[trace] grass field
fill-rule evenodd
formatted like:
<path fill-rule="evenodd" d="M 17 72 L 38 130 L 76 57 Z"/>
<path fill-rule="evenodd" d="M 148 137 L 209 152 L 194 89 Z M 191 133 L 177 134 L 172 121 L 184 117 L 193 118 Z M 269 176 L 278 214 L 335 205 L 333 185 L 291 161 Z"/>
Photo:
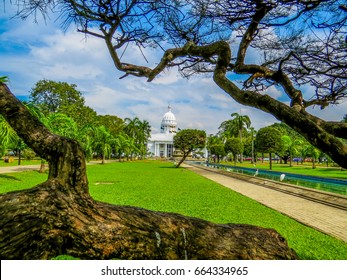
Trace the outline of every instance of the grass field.
<path fill-rule="evenodd" d="M 347 243 L 340 241 L 301 224 L 292 219 L 235 192 L 187 170 L 182 168 L 174 168 L 171 163 L 156 161 L 138 161 L 136 162 L 112 163 L 104 165 L 98 164 L 88 166 L 88 175 L 91 195 L 97 200 L 122 205 L 132 205 L 158 211 L 175 212 L 208 220 L 218 223 L 240 223 L 251 224 L 275 229 L 286 238 L 289 244 L 298 254 L 301 259 L 340 259 L 347 260 Z M 12 173 L 8 175 L 0 175 L 0 192 L 22 189 L 30 185 L 34 185 L 45 180 L 47 176 L 34 172 L 24 172 L 22 173 Z"/>
<path fill-rule="evenodd" d="M 5 162 L 3 157 L 1 160 L 0 158 L 0 168 L 2 167 L 13 166 L 17 166 L 18 164 L 18 160 L 16 157 L 13 162 Z M 33 165 L 37 164 L 37 165 L 41 163 L 41 160 L 37 159 L 30 160 L 26 160 L 22 159 L 21 161 L 21 165 Z"/>

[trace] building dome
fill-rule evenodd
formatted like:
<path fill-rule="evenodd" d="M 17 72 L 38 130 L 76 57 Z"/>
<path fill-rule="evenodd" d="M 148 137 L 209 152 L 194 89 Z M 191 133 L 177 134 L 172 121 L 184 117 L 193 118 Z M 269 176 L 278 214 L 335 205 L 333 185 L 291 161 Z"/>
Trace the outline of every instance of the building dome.
<path fill-rule="evenodd" d="M 171 106 L 168 106 L 168 112 L 164 114 L 161 124 L 161 132 L 164 133 L 176 133 L 177 123 L 175 116 L 171 111 Z"/>

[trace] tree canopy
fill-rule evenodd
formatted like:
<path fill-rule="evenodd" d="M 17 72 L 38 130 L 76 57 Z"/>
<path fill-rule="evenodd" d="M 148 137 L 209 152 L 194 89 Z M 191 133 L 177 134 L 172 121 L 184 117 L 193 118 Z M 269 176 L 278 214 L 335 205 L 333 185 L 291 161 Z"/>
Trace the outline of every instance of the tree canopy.
<path fill-rule="evenodd" d="M 181 164 L 192 151 L 196 149 L 201 149 L 205 147 L 206 141 L 206 132 L 202 130 L 192 129 L 183 129 L 178 132 L 174 137 L 174 147 L 180 151 L 182 152 L 182 157 L 178 164 L 177 163 L 176 167 L 179 167 Z"/>
<path fill-rule="evenodd" d="M 269 153 L 270 167 L 271 170 L 272 168 L 272 159 L 271 154 L 274 153 L 281 151 L 283 148 L 282 135 L 280 131 L 273 127 L 269 126 L 267 127 L 261 128 L 257 133 L 255 141 L 255 146 L 257 150 L 258 151 L 264 153 Z"/>
<path fill-rule="evenodd" d="M 235 164 L 236 164 L 237 158 L 238 155 L 240 154 L 242 158 L 242 152 L 243 154 L 244 147 L 240 139 L 238 138 L 233 137 L 228 139 L 227 139 L 224 145 L 225 147 L 225 152 L 229 152 L 233 154 L 233 156 Z M 242 160 L 241 158 L 240 160 Z"/>

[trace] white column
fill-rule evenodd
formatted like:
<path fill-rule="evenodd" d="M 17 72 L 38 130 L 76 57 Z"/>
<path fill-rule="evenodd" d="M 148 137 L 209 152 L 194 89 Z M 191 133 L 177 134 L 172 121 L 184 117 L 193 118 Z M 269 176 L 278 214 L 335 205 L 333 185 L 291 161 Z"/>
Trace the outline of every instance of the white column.
<path fill-rule="evenodd" d="M 164 156 L 167 157 L 167 143 L 165 143 L 165 152 Z"/>

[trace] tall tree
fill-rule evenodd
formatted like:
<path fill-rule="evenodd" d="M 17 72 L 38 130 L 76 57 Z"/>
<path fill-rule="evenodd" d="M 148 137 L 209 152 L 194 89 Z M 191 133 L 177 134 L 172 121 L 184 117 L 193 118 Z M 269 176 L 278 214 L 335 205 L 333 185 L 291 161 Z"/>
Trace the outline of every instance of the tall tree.
<path fill-rule="evenodd" d="M 185 1 L 170 0 L 148 1 L 102 1 L 98 3 L 77 0 L 61 1 L 23 1 L 24 6 L 19 15 L 25 18 L 36 9 L 46 11 L 50 5 L 56 5 L 69 20 L 78 24 L 78 30 L 104 40 L 116 68 L 124 73 L 123 78 L 130 75 L 145 77 L 150 82 L 167 68 L 178 66 L 184 76 L 189 76 L 198 73 L 211 73 L 214 81 L 219 87 L 239 103 L 256 108 L 271 114 L 279 120 L 284 122 L 304 136 L 308 141 L 330 156 L 343 167 L 347 167 L 347 144 L 339 139 L 347 137 L 347 123 L 326 121 L 310 113 L 307 109 L 313 106 L 319 106 L 323 109 L 332 104 L 338 104 L 346 98 L 347 80 L 345 42 L 345 28 L 347 20 L 344 0 L 289 0 L 267 1 L 252 0 L 218 1 L 201 0 Z M 151 67 L 127 62 L 125 52 L 131 48 L 124 48 L 129 42 L 142 47 L 159 46 L 158 51 L 166 48 L 160 60 Z M 288 100 L 283 101 L 267 94 L 267 89 L 275 86 L 285 94 Z M 259 57 L 248 64 L 247 55 L 251 52 Z M 300 85 L 310 85 L 310 91 L 307 95 L 301 91 Z M 100 26 L 97 31 L 94 26 Z"/>
<path fill-rule="evenodd" d="M 236 130 L 241 143 L 243 143 L 243 131 L 249 128 L 251 124 L 251 122 L 249 116 L 245 115 L 241 115 L 237 113 L 232 113 L 231 116 L 233 119 L 226 121 L 221 124 L 219 128 L 222 135 L 225 135 L 230 137 L 235 136 L 235 135 Z M 240 154 L 240 160 L 242 163 L 243 159 L 243 150 L 242 148 L 242 153 Z"/>
<path fill-rule="evenodd" d="M 141 121 L 138 117 L 134 117 L 133 119 L 129 118 L 125 118 L 124 123 L 125 121 L 125 125 L 124 129 L 125 133 L 131 137 L 134 141 L 135 145 L 137 149 L 140 153 L 143 158 L 146 155 L 147 151 L 147 144 L 151 129 L 149 122 L 145 120 Z"/>
<path fill-rule="evenodd" d="M 31 90 L 29 98 L 29 103 L 37 107 L 44 116 L 48 116 L 53 113 L 62 113 L 73 119 L 80 128 L 88 124 L 91 125 L 97 121 L 97 113 L 91 108 L 85 105 L 85 101 L 81 92 L 77 90 L 77 85 L 64 82 L 58 82 L 50 80 L 39 80 Z"/>
<path fill-rule="evenodd" d="M 81 93 L 75 88 L 78 87 L 74 84 L 69 84 L 65 82 L 57 82 L 50 80 L 39 80 L 32 89 L 29 98 L 30 102 L 36 104 L 46 116 L 52 113 L 60 112 L 61 114 L 67 108 L 72 105 L 76 107 L 83 107 L 84 103 L 84 99 Z M 78 110 L 74 110 L 74 113 L 78 113 Z"/>
<path fill-rule="evenodd" d="M 248 129 L 250 127 L 251 123 L 249 116 L 245 115 L 239 115 L 238 113 L 234 113 L 230 116 L 233 117 L 233 121 L 238 129 L 238 132 L 241 143 L 242 143 L 243 139 L 243 131 L 244 129 Z"/>
<path fill-rule="evenodd" d="M 114 138 L 105 126 L 100 126 L 95 128 L 93 137 L 94 137 L 93 142 L 94 150 L 101 155 L 102 160 L 102 164 L 106 163 L 105 162 L 105 159 L 108 158 L 111 153 L 112 147 L 112 143 L 114 142 Z"/>
<path fill-rule="evenodd" d="M 256 161 L 256 157 L 254 147 L 254 143 L 257 131 L 252 127 L 250 127 L 250 132 L 251 148 L 251 158 L 252 158 L 251 162 L 253 165 Z"/>

